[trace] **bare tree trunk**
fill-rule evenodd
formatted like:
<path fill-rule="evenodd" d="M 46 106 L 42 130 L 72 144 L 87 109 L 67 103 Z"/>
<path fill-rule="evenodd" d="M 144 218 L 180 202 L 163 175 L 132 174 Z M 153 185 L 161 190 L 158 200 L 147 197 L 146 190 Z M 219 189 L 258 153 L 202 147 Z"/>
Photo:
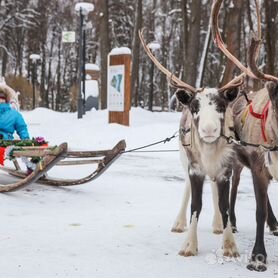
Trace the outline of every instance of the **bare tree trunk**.
<path fill-rule="evenodd" d="M 59 37 L 58 42 L 58 57 L 57 74 L 57 85 L 56 96 L 55 109 L 56 111 L 60 111 L 61 101 L 61 37 Z"/>
<path fill-rule="evenodd" d="M 40 89 L 41 103 L 44 108 L 45 106 L 45 101 L 44 103 L 45 95 L 45 85 L 46 67 L 46 43 L 42 43 L 41 47 L 42 55 L 41 72 L 40 85 Z"/>
<path fill-rule="evenodd" d="M 154 65 L 155 64 L 151 63 L 150 72 L 150 84 L 149 95 L 148 106 L 148 110 L 152 111 L 153 109 L 154 90 Z M 155 13 L 157 0 L 153 0 L 152 5 L 152 11 L 151 16 L 152 14 L 151 23 L 151 32 L 153 32 L 151 38 L 152 36 L 152 40 L 154 39 L 155 29 Z"/>
<path fill-rule="evenodd" d="M 3 52 L 2 57 L 2 67 L 1 72 L 2 76 L 5 76 L 7 68 L 8 60 L 8 55 L 5 49 L 4 51 L 3 49 L 2 54 Z M 7 42 L 6 47 L 9 48 L 8 43 L 7 37 L 8 37 L 6 33 L 5 32 L 4 38 L 6 42 Z"/>
<path fill-rule="evenodd" d="M 107 58 L 109 51 L 110 47 L 109 42 L 109 38 L 108 33 L 109 35 L 108 19 L 109 21 L 108 14 L 108 0 L 101 0 L 100 2 L 99 0 L 100 6 L 100 45 L 101 67 L 101 109 L 103 109 L 107 108 Z"/>
<path fill-rule="evenodd" d="M 265 15 L 266 27 L 265 31 L 266 51 L 267 55 L 266 62 L 266 72 L 270 74 L 275 74 L 275 65 L 276 45 L 276 30 L 275 17 L 277 14 L 277 10 L 274 8 L 278 6 L 276 6 L 273 0 L 266 0 L 268 1 L 264 1 L 265 5 Z"/>
<path fill-rule="evenodd" d="M 189 27 L 190 27 L 188 39 L 187 63 L 185 66 L 185 81 L 193 86 L 195 86 L 198 70 L 198 61 L 200 46 L 200 34 L 201 12 L 201 0 L 192 0 L 190 7 L 191 9 L 191 13 Z"/>
<path fill-rule="evenodd" d="M 241 20 L 242 14 L 243 0 L 232 0 L 233 4 L 233 6 L 229 8 L 227 15 L 225 19 L 226 25 L 226 41 L 227 47 L 231 53 L 237 57 L 239 57 L 240 53 L 240 48 Z M 234 63 L 227 59 L 226 64 L 225 71 L 221 82 L 221 86 L 229 81 L 233 78 L 236 67 Z"/>
<path fill-rule="evenodd" d="M 251 9 L 250 0 L 248 0 L 244 3 L 246 3 L 246 6 L 245 6 L 247 13 L 247 18 L 250 28 L 250 30 L 254 30 L 253 27 L 253 23 L 251 13 Z"/>
<path fill-rule="evenodd" d="M 131 90 L 133 98 L 133 102 L 136 108 L 138 105 L 138 93 L 139 73 L 139 60 L 140 52 L 138 32 L 141 28 L 142 24 L 142 0 L 137 0 L 136 17 L 136 21 L 134 31 L 132 49 L 132 79 Z"/>
<path fill-rule="evenodd" d="M 7 67 L 8 60 L 8 56 L 6 52 L 7 51 L 3 51 L 2 58 L 2 64 L 1 75 L 4 76 L 5 76 Z"/>
<path fill-rule="evenodd" d="M 49 96 L 50 88 L 52 85 L 53 84 L 52 79 L 52 62 L 53 52 L 55 36 L 55 27 L 53 27 L 52 32 L 52 36 L 51 40 L 50 49 L 48 65 L 47 83 L 47 89 L 46 89 L 44 101 L 46 109 L 47 108 L 49 108 Z"/>
<path fill-rule="evenodd" d="M 201 57 L 199 70 L 198 75 L 196 82 L 196 87 L 199 88 L 203 86 L 203 82 L 206 65 L 208 52 L 211 40 L 211 25 L 209 22 L 209 24 L 206 36 Z"/>
<path fill-rule="evenodd" d="M 188 34 L 188 27 L 187 10 L 187 0 L 181 0 L 181 6 L 183 22 L 182 34 L 183 48 L 183 77 L 185 81 L 186 79 L 186 74 L 185 69 L 187 66 L 187 60 Z"/>
<path fill-rule="evenodd" d="M 166 33 L 170 30 L 166 30 L 166 21 L 165 19 L 162 25 L 162 43 L 161 47 L 162 59 L 162 63 L 166 68 L 167 66 L 167 56 L 168 58 L 167 49 L 166 43 L 167 41 L 167 37 Z M 167 80 L 165 75 L 163 73 L 161 76 L 160 88 L 161 88 L 160 92 L 161 104 L 162 111 L 163 111 L 165 106 L 168 99 L 167 89 Z M 167 1 L 162 1 L 162 12 L 163 14 L 167 14 Z M 173 26 L 170 27 L 172 28 L 171 32 L 172 34 Z"/>

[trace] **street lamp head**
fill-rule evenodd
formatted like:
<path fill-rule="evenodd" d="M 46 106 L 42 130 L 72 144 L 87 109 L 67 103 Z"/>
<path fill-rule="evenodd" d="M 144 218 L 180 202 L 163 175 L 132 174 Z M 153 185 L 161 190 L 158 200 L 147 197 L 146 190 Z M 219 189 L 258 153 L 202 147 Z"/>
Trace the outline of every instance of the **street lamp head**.
<path fill-rule="evenodd" d="M 40 56 L 39 54 L 31 54 L 29 57 L 32 61 L 34 63 L 42 58 Z"/>
<path fill-rule="evenodd" d="M 80 12 L 83 13 L 81 14 L 85 16 L 87 15 L 94 10 L 94 5 L 91 3 L 84 2 L 80 2 L 75 5 L 75 10 L 78 14 Z"/>
<path fill-rule="evenodd" d="M 155 41 L 151 42 L 148 44 L 148 46 L 152 51 L 154 51 L 159 50 L 161 47 L 159 43 Z"/>

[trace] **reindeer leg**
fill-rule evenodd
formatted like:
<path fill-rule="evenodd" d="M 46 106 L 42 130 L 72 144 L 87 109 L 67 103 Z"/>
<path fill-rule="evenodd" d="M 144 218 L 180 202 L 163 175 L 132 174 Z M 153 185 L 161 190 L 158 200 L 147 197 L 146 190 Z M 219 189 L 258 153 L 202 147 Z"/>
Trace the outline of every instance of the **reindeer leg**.
<path fill-rule="evenodd" d="M 261 271 L 259 272 L 267 270 L 266 264 L 267 254 L 265 249 L 264 240 L 264 231 L 265 223 L 267 216 L 267 188 L 269 183 L 269 179 L 265 169 L 256 169 L 259 167 L 252 167 L 251 170 L 253 178 L 254 188 L 256 200 L 256 220 L 257 224 L 255 245 L 252 251 L 251 260 L 247 267 L 250 270 Z"/>
<path fill-rule="evenodd" d="M 243 166 L 239 164 L 235 164 L 234 168 L 233 166 L 232 185 L 231 191 L 230 202 L 229 215 L 233 233 L 237 232 L 236 220 L 235 209 L 236 198 L 237 198 L 238 187 L 240 180 L 240 175 L 242 171 L 243 167 Z"/>
<path fill-rule="evenodd" d="M 187 154 L 183 146 L 181 141 L 179 141 L 180 157 L 181 162 L 185 172 L 185 186 L 184 193 L 181 206 L 179 212 L 177 216 L 174 224 L 171 230 L 173 232 L 181 233 L 185 231 L 186 226 L 187 222 L 186 216 L 188 203 L 191 193 L 191 187 L 189 175 L 188 171 L 189 167 L 189 162 Z"/>
<path fill-rule="evenodd" d="M 198 172 L 198 173 L 194 170 L 189 170 L 189 177 L 190 177 L 192 197 L 191 202 L 191 216 L 189 229 L 188 233 L 187 238 L 180 252 L 179 251 L 179 255 L 187 257 L 188 256 L 193 256 L 197 255 L 198 248 L 197 231 L 197 226 L 198 220 L 202 207 L 202 199 L 203 185 L 205 177 L 201 172 Z"/>
<path fill-rule="evenodd" d="M 187 222 L 186 215 L 188 204 L 191 193 L 191 187 L 189 177 L 186 180 L 184 193 L 181 207 L 177 216 L 174 224 L 171 230 L 172 232 L 181 233 L 185 231 Z"/>
<path fill-rule="evenodd" d="M 223 224 L 222 217 L 221 213 L 219 209 L 219 204 L 218 191 L 217 184 L 214 182 L 212 182 L 211 185 L 212 189 L 212 193 L 214 209 L 214 213 L 213 224 L 212 223 L 213 229 L 213 233 L 218 234 L 222 234 L 223 232 Z"/>
<path fill-rule="evenodd" d="M 224 229 L 223 236 L 223 254 L 224 256 L 233 257 L 238 257 L 239 255 L 238 250 L 236 245 L 229 218 L 228 209 L 229 211 L 229 193 L 230 181 L 231 171 L 232 170 L 228 169 L 223 176 L 217 179 L 218 192 L 219 198 L 219 207 L 222 217 L 223 225 Z"/>
<path fill-rule="evenodd" d="M 273 212 L 271 204 L 268 195 L 267 198 L 267 211 L 268 209 L 267 218 L 267 223 L 269 227 L 270 231 L 274 236 L 278 236 L 278 222 Z"/>

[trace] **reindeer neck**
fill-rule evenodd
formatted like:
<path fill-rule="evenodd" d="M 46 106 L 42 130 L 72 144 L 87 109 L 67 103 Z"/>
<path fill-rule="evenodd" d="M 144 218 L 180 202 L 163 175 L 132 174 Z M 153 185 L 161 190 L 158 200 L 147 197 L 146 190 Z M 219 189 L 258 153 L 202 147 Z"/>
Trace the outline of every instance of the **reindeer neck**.
<path fill-rule="evenodd" d="M 274 110 L 272 105 L 271 105 L 269 110 L 269 114 L 266 123 L 266 128 L 267 140 L 269 145 L 277 145 L 278 143 L 278 118 L 277 114 Z"/>
<path fill-rule="evenodd" d="M 272 117 L 272 109 L 270 104 L 269 106 L 269 97 L 268 93 L 265 88 L 260 90 L 252 93 L 248 96 L 251 101 L 251 104 L 241 98 L 234 104 L 233 109 L 234 118 L 235 126 L 236 133 L 239 135 L 240 139 L 246 142 L 256 144 L 270 144 L 270 140 L 273 136 L 273 132 L 271 130 L 270 120 Z"/>
<path fill-rule="evenodd" d="M 192 142 L 190 149 L 194 156 L 194 158 L 202 168 L 205 174 L 209 176 L 213 180 L 220 174 L 221 174 L 223 169 L 231 162 L 234 154 L 233 147 L 231 144 L 227 144 L 226 140 L 221 137 L 213 143 L 206 143 L 201 140 L 199 136 L 195 126 L 192 126 L 192 134 L 191 138 Z"/>

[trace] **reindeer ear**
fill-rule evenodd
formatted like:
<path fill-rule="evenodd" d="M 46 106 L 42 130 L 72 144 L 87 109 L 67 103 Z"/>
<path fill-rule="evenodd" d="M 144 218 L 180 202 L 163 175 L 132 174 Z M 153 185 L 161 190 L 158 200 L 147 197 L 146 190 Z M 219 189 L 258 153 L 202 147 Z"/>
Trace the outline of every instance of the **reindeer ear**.
<path fill-rule="evenodd" d="M 177 92 L 175 93 L 178 100 L 180 102 L 184 105 L 188 105 L 191 101 L 193 99 L 194 95 L 193 93 L 188 91 L 179 89 L 179 90 L 175 91 Z"/>
<path fill-rule="evenodd" d="M 266 83 L 265 87 L 267 88 L 270 99 L 273 100 L 276 98 L 277 98 L 278 94 L 278 84 L 272 81 L 270 81 Z"/>
<path fill-rule="evenodd" d="M 222 93 L 225 100 L 229 102 L 234 101 L 237 96 L 239 91 L 239 87 L 233 87 L 235 88 L 231 88 L 226 90 Z"/>

